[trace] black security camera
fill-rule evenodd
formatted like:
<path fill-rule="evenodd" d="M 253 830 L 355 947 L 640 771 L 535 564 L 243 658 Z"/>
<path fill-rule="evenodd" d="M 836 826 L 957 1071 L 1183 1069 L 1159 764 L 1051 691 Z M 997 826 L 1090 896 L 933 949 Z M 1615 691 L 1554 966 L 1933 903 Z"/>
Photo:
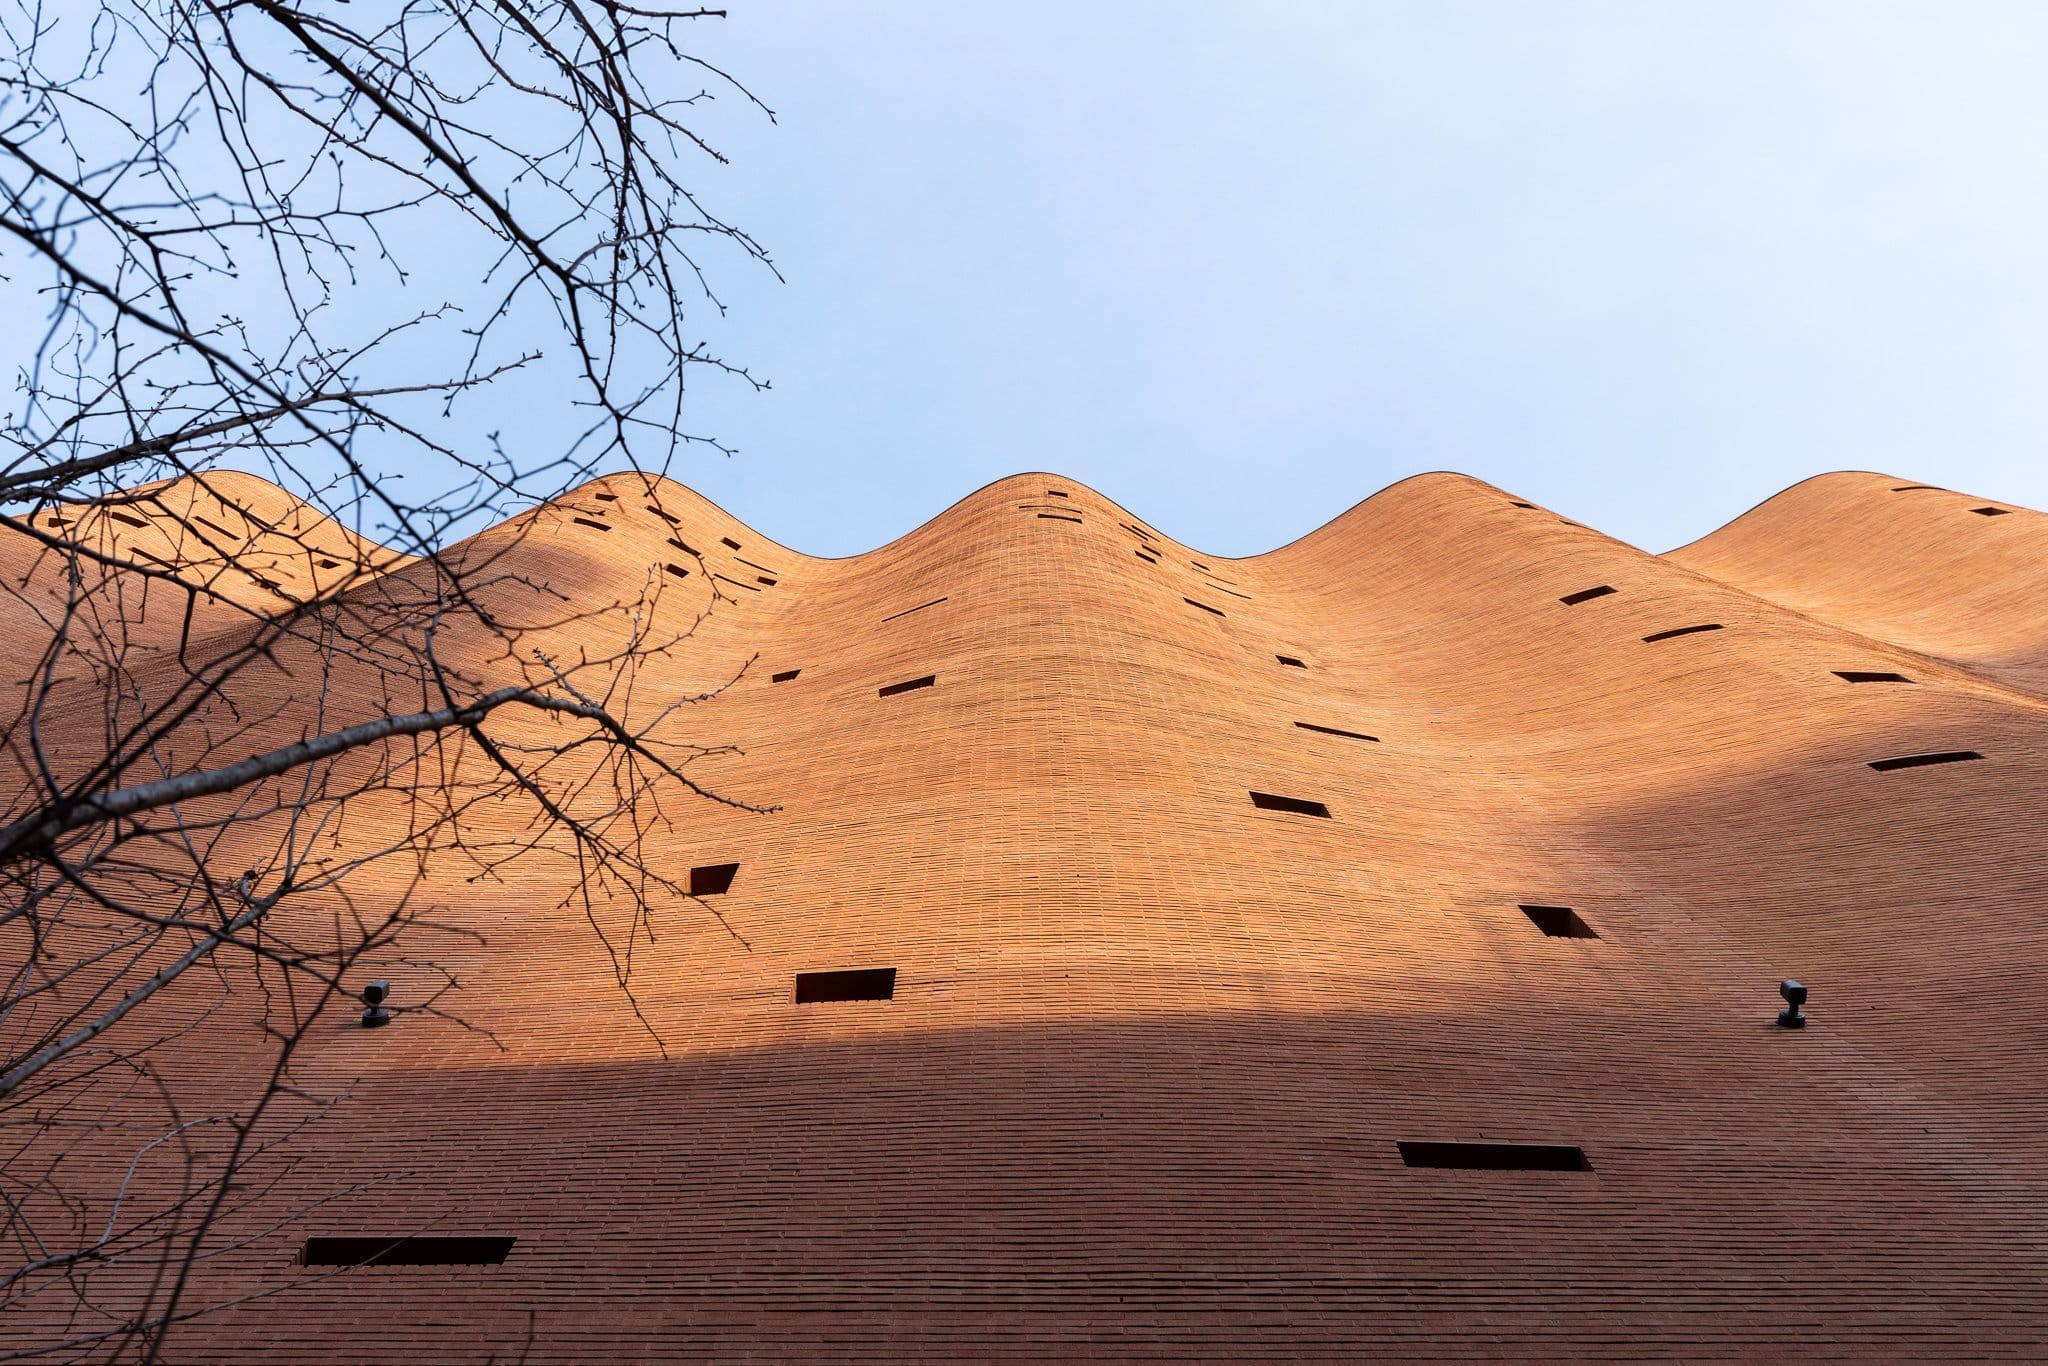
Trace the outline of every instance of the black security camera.
<path fill-rule="evenodd" d="M 1777 1021 L 1780 1026 L 1787 1028 L 1803 1028 L 1807 1019 L 1800 1011 L 1808 997 L 1808 989 L 1796 980 L 1786 979 L 1780 983 L 1780 994 L 1787 1003 L 1787 1009 L 1779 1013 Z"/>
<path fill-rule="evenodd" d="M 366 985 L 360 994 L 367 1007 L 362 1014 L 360 1022 L 363 1028 L 381 1027 L 391 1020 L 391 1013 L 381 1005 L 389 993 L 389 980 L 380 979 Z"/>

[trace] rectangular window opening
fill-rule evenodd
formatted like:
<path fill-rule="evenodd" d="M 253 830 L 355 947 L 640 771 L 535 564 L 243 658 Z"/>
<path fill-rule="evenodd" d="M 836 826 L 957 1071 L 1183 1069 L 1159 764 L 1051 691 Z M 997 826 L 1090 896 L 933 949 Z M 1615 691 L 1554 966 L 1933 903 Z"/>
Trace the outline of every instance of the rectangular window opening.
<path fill-rule="evenodd" d="M 317 567 L 321 569 L 333 569 L 339 567 L 339 562 L 331 559 L 321 559 L 317 561 Z"/>
<path fill-rule="evenodd" d="M 594 519 L 581 516 L 577 516 L 572 519 L 575 523 L 607 532 L 612 529 L 608 524 Z"/>
<path fill-rule="evenodd" d="M 398 1266 L 502 1265 L 517 1240 L 513 1237 L 471 1236 L 434 1236 L 386 1237 L 314 1236 L 307 1239 L 301 1256 L 304 1266 L 350 1267 L 367 1265 Z"/>
<path fill-rule="evenodd" d="M 1156 556 L 1149 554 L 1143 550 L 1137 550 L 1133 552 L 1137 557 L 1151 564 L 1158 564 L 1159 560 Z"/>
<path fill-rule="evenodd" d="M 1543 934 L 1550 937 L 1596 939 L 1600 936 L 1571 907 L 1532 905 L 1524 904 L 1519 908 Z"/>
<path fill-rule="evenodd" d="M 1079 517 L 1067 516 L 1055 513 L 1040 512 L 1035 515 L 1041 519 L 1059 520 L 1081 524 L 1083 519 Z"/>
<path fill-rule="evenodd" d="M 1920 485 L 1895 486 L 1892 491 L 1897 492 L 1924 490 L 1940 491 L 1936 486 Z"/>
<path fill-rule="evenodd" d="M 1056 496 L 1064 498 L 1070 497 L 1069 492 L 1058 490 L 1047 490 L 1048 496 Z"/>
<path fill-rule="evenodd" d="M 2013 509 L 1991 506 L 1981 506 L 1970 510 L 1979 515 L 1989 516 L 2008 515 Z"/>
<path fill-rule="evenodd" d="M 1266 810 L 1274 810 L 1329 819 L 1331 814 L 1326 804 L 1321 802 L 1267 793 L 1252 791 L 1249 795 L 1255 807 Z"/>
<path fill-rule="evenodd" d="M 1563 605 L 1572 606 L 1618 592 L 1611 586 L 1605 584 L 1566 595 L 1558 599 Z"/>
<path fill-rule="evenodd" d="M 1697 633 L 1716 631 L 1724 629 L 1723 625 L 1716 623 L 1710 623 L 1666 630 L 1642 637 L 1643 643 L 1652 643 Z"/>
<path fill-rule="evenodd" d="M 1515 500 L 1511 500 L 1511 505 L 1518 508 L 1529 509 L 1533 509 L 1535 505 L 1525 501 Z"/>
<path fill-rule="evenodd" d="M 778 583 L 775 579 L 763 576 L 757 576 L 757 583 L 767 586 L 774 586 Z"/>
<path fill-rule="evenodd" d="M 1318 733 L 1379 743 L 1378 737 L 1372 735 L 1296 720 L 1295 725 L 1300 728 Z"/>
<path fill-rule="evenodd" d="M 1592 1167 L 1581 1148 L 1575 1145 L 1494 1141 L 1465 1142 L 1447 1141 L 1398 1141 L 1397 1145 L 1405 1165 L 1410 1167 L 1479 1170 L 1591 1171 Z"/>
<path fill-rule="evenodd" d="M 771 683 L 780 683 L 796 679 L 800 673 L 800 669 L 791 669 L 771 674 Z"/>
<path fill-rule="evenodd" d="M 740 865 L 736 862 L 694 867 L 690 870 L 688 887 L 690 896 L 721 895 L 729 891 Z"/>
<path fill-rule="evenodd" d="M 799 1004 L 864 1000 L 892 1000 L 896 974 L 895 967 L 872 969 L 828 971 L 797 973 L 795 979 L 795 1002 Z"/>
<path fill-rule="evenodd" d="M 148 521 L 136 516 L 116 510 L 109 509 L 109 515 L 115 520 L 135 528 L 146 528 L 150 525 Z"/>
<path fill-rule="evenodd" d="M 688 578 L 690 570 L 673 563 L 665 563 L 664 568 L 667 573 L 678 578 Z"/>
<path fill-rule="evenodd" d="M 1305 669 L 1308 667 L 1302 659 L 1284 655 L 1275 655 L 1277 661 L 1285 666 Z"/>
<path fill-rule="evenodd" d="M 1222 617 L 1228 615 L 1222 610 L 1190 598 L 1184 597 L 1184 602 L 1217 616 Z"/>
<path fill-rule="evenodd" d="M 942 597 L 904 610 L 881 619 L 882 622 L 892 621 L 911 614 L 942 603 L 949 600 L 949 596 Z"/>
<path fill-rule="evenodd" d="M 735 551 L 742 548 L 738 542 L 729 538 L 721 538 L 721 544 Z"/>
<path fill-rule="evenodd" d="M 882 687 L 878 691 L 878 697 L 889 697 L 913 690 L 935 686 L 935 675 L 927 675 L 922 677 Z"/>
<path fill-rule="evenodd" d="M 1836 677 L 1850 683 L 1912 683 L 1911 678 L 1895 672 L 1865 671 L 1839 671 L 1834 671 Z"/>
<path fill-rule="evenodd" d="M 618 495 L 611 493 L 598 493 L 593 496 L 600 501 L 614 502 L 618 500 Z"/>
<path fill-rule="evenodd" d="M 1954 751 L 1902 756 L 1869 762 L 1869 767 L 1881 772 L 1923 766 L 1969 761 L 1982 760 L 1986 756 L 1974 751 Z"/>

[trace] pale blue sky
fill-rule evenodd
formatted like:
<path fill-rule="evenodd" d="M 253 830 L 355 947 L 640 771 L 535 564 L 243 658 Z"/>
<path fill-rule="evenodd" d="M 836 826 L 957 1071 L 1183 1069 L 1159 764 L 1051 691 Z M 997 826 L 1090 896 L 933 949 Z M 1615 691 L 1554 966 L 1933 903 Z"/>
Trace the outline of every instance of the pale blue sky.
<path fill-rule="evenodd" d="M 1694 538 L 1803 476 L 1837 467 L 1875 468 L 2042 508 L 2048 496 L 2048 5 L 2037 3 L 1676 3 L 1216 3 L 735 0 L 699 45 L 777 110 L 774 127 L 725 98 L 707 123 L 733 165 L 701 179 L 711 204 L 767 241 L 788 283 L 730 268 L 731 319 L 709 335 L 774 382 L 770 395 L 702 392 L 695 423 L 741 449 L 677 471 L 765 534 L 812 554 L 850 554 L 890 540 L 992 478 L 1039 467 L 1071 475 L 1119 499 L 1163 531 L 1217 554 L 1252 554 L 1296 538 L 1396 479 L 1440 467 L 1476 474 L 1654 551 Z"/>

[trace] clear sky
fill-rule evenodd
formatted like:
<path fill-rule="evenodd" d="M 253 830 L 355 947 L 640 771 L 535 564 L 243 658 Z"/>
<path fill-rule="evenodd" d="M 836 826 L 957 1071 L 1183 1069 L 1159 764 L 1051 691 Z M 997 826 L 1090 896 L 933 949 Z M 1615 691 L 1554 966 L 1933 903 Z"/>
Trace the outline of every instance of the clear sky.
<path fill-rule="evenodd" d="M 2048 3 L 1646 0 L 1605 3 L 1210 3 L 1206 0 L 1036 0 L 1027 7 L 943 0 L 736 0 L 699 44 L 778 113 L 774 126 L 724 97 L 706 125 L 734 164 L 702 178 L 711 205 L 767 241 L 788 283 L 732 265 L 722 280 L 734 312 L 710 337 L 774 383 L 771 394 L 702 391 L 695 423 L 740 449 L 677 471 L 765 534 L 812 554 L 852 554 L 892 539 L 993 478 L 1040 467 L 1088 482 L 1177 538 L 1222 555 L 1254 554 L 1298 537 L 1390 482 L 1434 468 L 1475 474 L 1654 551 L 1693 539 L 1803 476 L 1866 467 L 2048 509 Z"/>

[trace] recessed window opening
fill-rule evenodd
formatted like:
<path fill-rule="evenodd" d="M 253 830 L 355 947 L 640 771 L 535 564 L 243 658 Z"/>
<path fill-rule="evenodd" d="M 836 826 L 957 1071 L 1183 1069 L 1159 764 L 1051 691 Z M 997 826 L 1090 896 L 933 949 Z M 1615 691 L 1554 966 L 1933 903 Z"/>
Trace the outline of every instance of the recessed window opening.
<path fill-rule="evenodd" d="M 1646 643 L 1652 643 L 1696 633 L 1724 630 L 1723 624 L 1710 623 L 1673 629 L 1651 634 L 1641 638 Z"/>
<path fill-rule="evenodd" d="M 1572 606 L 1618 592 L 1611 586 L 1605 584 L 1566 595 L 1558 599 L 1563 605 Z"/>
<path fill-rule="evenodd" d="M 1060 490 L 1047 490 L 1048 496 L 1056 496 L 1064 498 L 1071 497 L 1068 492 Z"/>
<path fill-rule="evenodd" d="M 611 493 L 598 493 L 593 496 L 600 501 L 614 502 L 618 500 L 618 495 Z"/>
<path fill-rule="evenodd" d="M 1190 598 L 1184 597 L 1184 602 L 1217 616 L 1222 617 L 1228 615 L 1222 610 Z"/>
<path fill-rule="evenodd" d="M 878 697 L 889 697 L 913 690 L 935 686 L 935 675 L 927 675 L 922 677 L 882 687 L 878 691 Z"/>
<path fill-rule="evenodd" d="M 1299 728 L 1318 733 L 1379 743 L 1378 737 L 1371 735 L 1297 720 L 1294 724 Z"/>
<path fill-rule="evenodd" d="M 664 568 L 666 572 L 678 578 L 688 578 L 690 570 L 673 563 L 665 563 Z"/>
<path fill-rule="evenodd" d="M 1512 500 L 1512 506 L 1525 509 L 1533 509 L 1535 505 L 1526 501 Z"/>
<path fill-rule="evenodd" d="M 694 867 L 690 870 L 688 887 L 690 896 L 720 895 L 729 891 L 740 865 L 736 862 Z"/>
<path fill-rule="evenodd" d="M 1839 671 L 1833 671 L 1837 677 L 1851 683 L 1912 683 L 1911 678 L 1895 672 L 1861 671 Z"/>
<path fill-rule="evenodd" d="M 1991 506 L 1981 506 L 1970 510 L 1979 515 L 1989 516 L 2008 515 L 2013 509 Z"/>
<path fill-rule="evenodd" d="M 1159 563 L 1159 558 L 1141 549 L 1133 552 L 1137 557 L 1155 565 Z"/>
<path fill-rule="evenodd" d="M 1397 1145 L 1405 1165 L 1410 1167 L 1485 1170 L 1591 1171 L 1592 1167 L 1581 1148 L 1575 1145 L 1491 1141 L 1469 1142 L 1445 1141 L 1398 1141 Z"/>
<path fill-rule="evenodd" d="M 1331 814 L 1326 804 L 1316 801 L 1253 791 L 1249 795 L 1255 807 L 1266 810 L 1273 810 L 1330 819 Z"/>
<path fill-rule="evenodd" d="M 517 1240 L 513 1237 L 467 1236 L 353 1237 L 317 1236 L 306 1239 L 301 1261 L 308 1266 L 354 1267 L 367 1265 L 396 1266 L 502 1265 Z"/>
<path fill-rule="evenodd" d="M 882 619 L 883 622 L 895 620 L 913 613 L 949 600 L 949 595 L 903 610 Z"/>
<path fill-rule="evenodd" d="M 767 586 L 775 586 L 778 581 L 772 578 L 761 576 L 757 576 L 757 583 Z"/>
<path fill-rule="evenodd" d="M 1055 513 L 1040 512 L 1035 515 L 1041 519 L 1059 520 L 1081 524 L 1083 519 L 1078 517 L 1066 516 Z"/>
<path fill-rule="evenodd" d="M 1891 491 L 1898 492 L 1922 490 L 1941 491 L 1936 486 L 1920 485 L 1910 485 L 1906 486 L 1897 486 Z"/>
<path fill-rule="evenodd" d="M 1572 938 L 1595 939 L 1600 937 L 1571 907 L 1531 905 L 1520 905 L 1521 912 L 1546 936 Z"/>
<path fill-rule="evenodd" d="M 796 679 L 800 673 L 800 669 L 792 669 L 778 672 L 771 675 L 771 683 L 780 683 Z"/>
<path fill-rule="evenodd" d="M 1923 766 L 1969 761 L 1981 760 L 1986 756 L 1974 751 L 1954 751 L 1902 756 L 1870 762 L 1868 766 L 1880 772 Z"/>
<path fill-rule="evenodd" d="M 317 567 L 321 569 L 331 569 L 339 567 L 339 562 L 332 559 L 321 559 L 317 561 Z"/>
<path fill-rule="evenodd" d="M 577 516 L 572 519 L 575 523 L 607 532 L 613 528 L 604 522 L 581 516 Z"/>
<path fill-rule="evenodd" d="M 681 519 L 668 513 L 660 508 L 651 504 L 646 505 L 646 509 L 673 525 L 679 525 Z"/>
<path fill-rule="evenodd" d="M 1308 667 L 1302 659 L 1284 655 L 1275 655 L 1277 661 L 1285 666 L 1305 669 Z"/>
<path fill-rule="evenodd" d="M 109 509 L 109 515 L 115 520 L 132 527 L 141 528 L 147 528 L 150 524 L 146 520 L 118 510 Z"/>
<path fill-rule="evenodd" d="M 721 574 L 712 575 L 716 580 L 753 592 L 761 591 L 758 586 L 740 581 Z"/>
<path fill-rule="evenodd" d="M 1201 563 L 1190 560 L 1190 564 L 1199 571 L 1208 572 L 1209 567 Z"/>
<path fill-rule="evenodd" d="M 721 544 L 735 551 L 742 548 L 738 542 L 729 538 L 721 537 Z"/>
<path fill-rule="evenodd" d="M 1213 585 L 1221 592 L 1247 601 L 1252 600 L 1251 595 L 1243 593 L 1231 588 L 1224 587 L 1220 584 Z"/>
<path fill-rule="evenodd" d="M 799 1004 L 810 1003 L 893 999 L 896 971 L 894 967 L 873 969 L 826 971 L 795 974 L 795 1002 Z"/>

